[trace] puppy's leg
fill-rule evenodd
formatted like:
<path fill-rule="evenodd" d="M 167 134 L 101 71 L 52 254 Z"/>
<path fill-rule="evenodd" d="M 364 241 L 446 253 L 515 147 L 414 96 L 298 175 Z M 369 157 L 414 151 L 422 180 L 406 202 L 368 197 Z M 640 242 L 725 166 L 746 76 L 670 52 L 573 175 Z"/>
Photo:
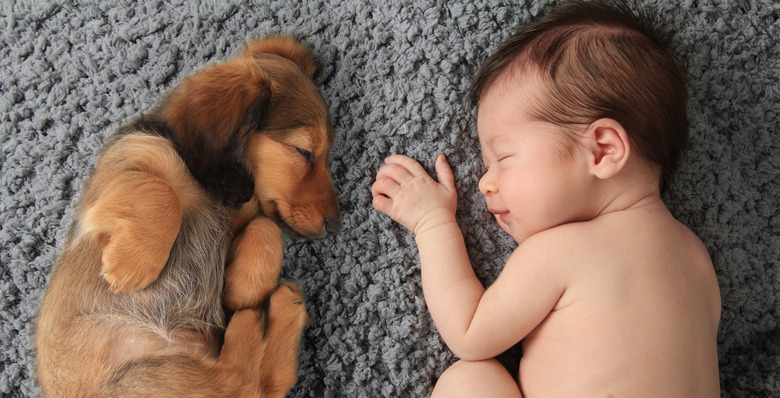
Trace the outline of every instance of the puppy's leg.
<path fill-rule="evenodd" d="M 83 228 L 100 232 L 105 245 L 102 254 L 102 272 L 109 286 L 115 291 L 128 292 L 142 289 L 155 281 L 166 263 L 182 222 L 182 211 L 180 202 L 176 192 L 168 183 L 159 178 L 143 172 L 127 171 L 118 174 L 105 183 L 100 189 L 98 197 L 86 211 L 83 223 Z"/>
<path fill-rule="evenodd" d="M 217 359 L 187 352 L 165 353 L 157 357 L 150 357 L 128 364 L 114 373 L 116 377 L 109 381 L 106 396 L 129 397 L 211 397 L 215 398 L 228 397 L 261 397 L 260 363 L 264 360 L 264 352 L 267 348 L 267 342 L 263 336 L 266 321 L 264 312 L 256 310 L 241 310 L 234 314 L 227 326 L 221 351 Z"/>
<path fill-rule="evenodd" d="M 263 382 L 262 387 L 265 393 L 264 397 L 284 397 L 293 386 L 297 378 L 298 356 L 302 331 L 309 321 L 306 311 L 305 299 L 298 287 L 292 282 L 286 281 L 281 283 L 277 290 L 271 296 L 267 315 L 268 321 L 268 328 L 265 335 L 266 346 L 263 360 L 260 366 L 260 372 Z"/>
<path fill-rule="evenodd" d="M 232 252 L 232 257 L 226 270 L 226 285 L 223 301 L 224 307 L 232 311 L 247 308 L 255 308 L 265 301 L 278 284 L 278 279 L 282 264 L 283 251 L 281 231 L 275 223 L 266 217 L 258 217 L 251 221 L 234 241 Z"/>
<path fill-rule="evenodd" d="M 254 396 L 260 396 L 260 385 L 258 378 L 260 371 L 260 365 L 264 359 L 267 348 L 267 341 L 262 334 L 267 327 L 267 315 L 258 310 L 242 310 L 237 312 L 232 316 L 227 328 L 223 345 L 219 356 L 217 360 L 216 371 L 225 396 L 243 396 L 247 397 Z"/>

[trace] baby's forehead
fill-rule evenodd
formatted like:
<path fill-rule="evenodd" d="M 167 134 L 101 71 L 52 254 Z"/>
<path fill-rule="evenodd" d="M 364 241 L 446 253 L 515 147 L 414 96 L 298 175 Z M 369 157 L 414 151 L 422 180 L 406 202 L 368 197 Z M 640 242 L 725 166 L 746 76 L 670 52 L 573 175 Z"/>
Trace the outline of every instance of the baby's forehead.
<path fill-rule="evenodd" d="M 527 95 L 542 95 L 547 91 L 543 72 L 539 66 L 524 57 L 518 57 L 504 67 L 502 71 L 498 72 L 495 78 L 485 90 L 486 96 L 492 89 L 501 88 L 512 91 L 521 91 Z"/>
<path fill-rule="evenodd" d="M 531 67 L 511 68 L 503 73 L 486 88 L 477 105 L 477 116 L 479 119 L 480 111 L 485 102 L 494 103 L 497 101 L 505 102 L 516 106 L 518 110 L 530 114 L 534 114 L 533 110 L 538 108 L 541 104 L 550 100 L 550 90 L 538 70 Z"/>

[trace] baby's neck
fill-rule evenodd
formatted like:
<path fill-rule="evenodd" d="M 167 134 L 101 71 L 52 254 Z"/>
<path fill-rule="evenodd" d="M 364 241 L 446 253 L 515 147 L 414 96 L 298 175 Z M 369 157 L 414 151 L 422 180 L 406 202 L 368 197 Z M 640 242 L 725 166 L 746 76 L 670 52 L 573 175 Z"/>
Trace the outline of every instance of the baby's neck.
<path fill-rule="evenodd" d="M 596 217 L 611 213 L 636 209 L 656 207 L 666 209 L 661 198 L 658 181 L 658 175 L 645 161 L 638 162 L 633 158 L 622 173 L 607 180 L 600 181 L 601 186 L 598 190 L 600 207 Z"/>
<path fill-rule="evenodd" d="M 647 209 L 649 210 L 659 208 L 666 209 L 665 205 L 662 200 L 658 192 L 654 192 L 643 195 L 637 195 L 633 196 L 629 195 L 624 195 L 613 200 L 607 205 L 599 215 L 599 216 L 618 212 L 642 209 Z"/>

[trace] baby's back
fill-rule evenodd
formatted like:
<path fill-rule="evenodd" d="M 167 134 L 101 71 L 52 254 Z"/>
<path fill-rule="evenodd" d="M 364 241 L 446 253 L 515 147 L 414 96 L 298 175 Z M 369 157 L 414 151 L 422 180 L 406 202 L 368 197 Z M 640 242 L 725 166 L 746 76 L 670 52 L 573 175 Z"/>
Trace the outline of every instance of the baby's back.
<path fill-rule="evenodd" d="M 676 220 L 661 206 L 611 213 L 589 222 L 566 225 L 547 232 L 530 244 L 551 245 L 566 290 L 549 316 L 524 339 L 519 381 L 526 396 L 613 396 L 718 397 L 719 389 L 716 336 L 720 313 L 720 296 L 717 280 L 707 251 L 695 235 Z"/>

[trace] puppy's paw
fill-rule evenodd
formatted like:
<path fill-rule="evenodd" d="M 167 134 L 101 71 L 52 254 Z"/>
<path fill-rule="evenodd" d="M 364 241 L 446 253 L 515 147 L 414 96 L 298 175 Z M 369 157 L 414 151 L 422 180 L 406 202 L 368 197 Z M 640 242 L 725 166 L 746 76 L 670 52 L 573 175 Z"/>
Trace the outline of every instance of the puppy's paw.
<path fill-rule="evenodd" d="M 146 248 L 124 243 L 121 235 L 113 238 L 103 250 L 102 261 L 102 275 L 113 292 L 133 292 L 147 287 L 156 280 L 167 262 L 170 249 L 166 250 L 158 248 Z"/>
<path fill-rule="evenodd" d="M 306 303 L 305 298 L 296 284 L 290 281 L 282 281 L 276 290 L 272 293 L 268 310 L 269 323 L 275 328 L 283 327 L 291 333 L 302 330 L 309 322 L 309 318 L 306 309 Z"/>

